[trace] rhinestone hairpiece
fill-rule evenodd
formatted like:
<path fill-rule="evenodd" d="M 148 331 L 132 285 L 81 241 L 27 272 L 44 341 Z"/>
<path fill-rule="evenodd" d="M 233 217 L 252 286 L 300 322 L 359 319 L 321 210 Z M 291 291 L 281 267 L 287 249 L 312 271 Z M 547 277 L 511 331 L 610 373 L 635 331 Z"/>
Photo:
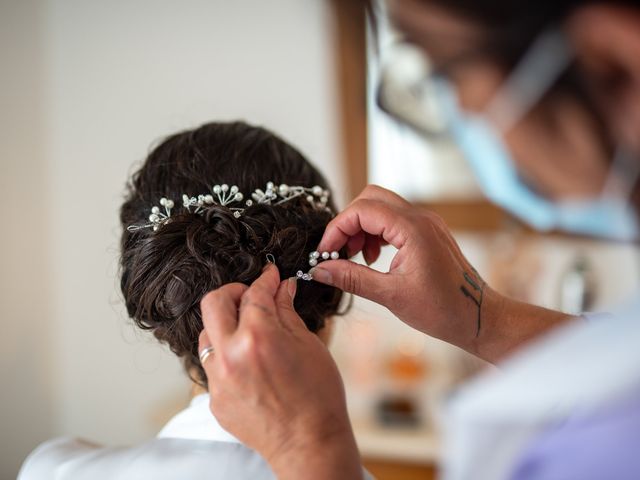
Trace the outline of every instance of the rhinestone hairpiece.
<path fill-rule="evenodd" d="M 241 193 L 236 185 L 230 186 L 226 184 L 212 186 L 211 193 L 191 197 L 186 194 L 182 194 L 183 206 L 189 213 L 202 214 L 209 207 L 213 205 L 224 206 L 230 209 L 236 218 L 240 218 L 246 208 L 256 204 L 279 205 L 299 197 L 303 197 L 317 209 L 331 210 L 327 207 L 330 191 L 317 185 L 312 187 L 292 186 L 281 184 L 277 186 L 272 182 L 268 182 L 265 189 L 257 189 L 252 192 L 250 198 L 245 201 L 245 196 Z M 128 226 L 127 230 L 131 232 L 151 227 L 155 232 L 164 224 L 170 221 L 171 211 L 175 206 L 174 201 L 163 197 L 159 203 L 164 208 L 164 212 L 157 206 L 152 206 L 147 224 L 136 224 Z M 244 206 L 232 206 L 240 204 Z"/>
<path fill-rule="evenodd" d="M 314 251 L 309 254 L 309 258 L 308 263 L 312 268 L 318 265 L 319 262 L 330 259 L 335 260 L 339 258 L 339 252 L 336 251 L 328 252 L 327 251 L 323 252 Z M 297 278 L 302 280 L 309 281 L 314 280 L 311 272 L 304 273 L 301 269 L 296 274 Z"/>

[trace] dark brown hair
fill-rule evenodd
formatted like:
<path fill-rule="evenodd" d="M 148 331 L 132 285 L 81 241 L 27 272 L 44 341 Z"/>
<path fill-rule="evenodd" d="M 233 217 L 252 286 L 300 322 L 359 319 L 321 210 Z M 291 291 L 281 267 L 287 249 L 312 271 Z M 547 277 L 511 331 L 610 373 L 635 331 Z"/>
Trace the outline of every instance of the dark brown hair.
<path fill-rule="evenodd" d="M 303 196 L 275 207 L 254 203 L 237 219 L 227 207 L 212 205 L 202 215 L 189 212 L 182 207 L 182 195 L 194 196 L 210 193 L 213 186 L 219 184 L 235 185 L 247 196 L 258 188 L 264 189 L 267 183 L 329 188 L 325 179 L 300 152 L 269 131 L 240 122 L 227 123 L 209 123 L 168 137 L 153 149 L 142 166 L 128 182 L 126 198 L 119 213 L 123 231 L 121 241 L 121 287 L 129 315 L 140 328 L 149 330 L 183 360 L 187 371 L 196 370 L 196 381 L 204 385 L 206 377 L 198 359 L 198 336 L 203 327 L 199 303 L 204 294 L 227 283 L 238 282 L 249 284 L 258 277 L 270 253 L 274 257 L 282 278 L 294 276 L 297 270 L 308 271 L 308 255 L 317 245 L 335 210 L 334 202 L 327 203 L 330 211 L 314 208 Z M 314 282 L 300 282 L 295 301 L 296 310 L 312 333 L 324 327 L 325 318 L 337 313 L 342 291 Z M 127 231 L 129 225 L 146 223 L 151 209 L 163 196 L 175 201 L 175 206 L 171 213 L 171 220 L 155 231 L 151 228 Z"/>

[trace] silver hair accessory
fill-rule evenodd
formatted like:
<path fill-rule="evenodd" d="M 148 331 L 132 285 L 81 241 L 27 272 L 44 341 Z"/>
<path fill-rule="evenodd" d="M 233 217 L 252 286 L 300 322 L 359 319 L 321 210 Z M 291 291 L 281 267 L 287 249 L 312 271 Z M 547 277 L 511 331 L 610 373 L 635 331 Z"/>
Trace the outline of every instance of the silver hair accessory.
<path fill-rule="evenodd" d="M 268 182 L 265 189 L 255 189 L 250 198 L 245 201 L 245 196 L 241 193 L 236 185 L 230 186 L 226 184 L 212 186 L 211 193 L 191 197 L 186 194 L 182 194 L 183 206 L 189 213 L 201 214 L 205 212 L 207 208 L 213 205 L 224 206 L 230 209 L 236 218 L 240 218 L 246 208 L 258 204 L 277 206 L 299 197 L 303 197 L 316 209 L 330 211 L 327 205 L 330 194 L 329 190 L 317 185 L 312 187 L 292 186 L 284 184 L 276 185 L 272 182 Z M 152 227 L 155 232 L 162 224 L 170 222 L 171 210 L 174 206 L 173 201 L 163 197 L 160 201 L 161 205 L 165 207 L 165 214 L 156 206 L 152 207 L 149 219 L 150 223 L 139 225 L 131 225 L 126 228 L 129 232 Z M 244 206 L 233 206 L 233 204 L 242 204 L 243 200 Z"/>
<path fill-rule="evenodd" d="M 339 252 L 335 251 L 329 252 L 325 251 L 325 252 L 314 251 L 309 254 L 309 264 L 312 268 L 318 265 L 319 262 L 330 259 L 335 260 L 339 258 Z M 305 273 L 300 269 L 296 274 L 297 278 L 302 280 L 309 281 L 313 280 L 311 272 Z"/>
<path fill-rule="evenodd" d="M 148 218 L 150 223 L 142 225 L 131 225 L 127 227 L 127 230 L 132 231 L 152 227 L 155 232 L 161 225 L 168 221 L 171 214 L 171 210 L 174 206 L 174 202 L 164 197 L 162 197 L 159 202 L 164 208 L 165 212 L 163 213 L 158 206 L 153 206 L 151 209 L 151 213 Z"/>

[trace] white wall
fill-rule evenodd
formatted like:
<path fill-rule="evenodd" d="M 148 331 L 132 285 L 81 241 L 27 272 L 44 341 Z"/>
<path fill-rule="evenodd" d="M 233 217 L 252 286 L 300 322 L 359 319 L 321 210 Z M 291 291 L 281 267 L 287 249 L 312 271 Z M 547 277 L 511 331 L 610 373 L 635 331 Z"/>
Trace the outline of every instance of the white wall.
<path fill-rule="evenodd" d="M 52 401 L 54 380 L 52 332 L 53 328 L 50 307 L 51 276 L 47 217 L 50 211 L 48 203 L 50 199 L 44 141 L 46 136 L 44 90 L 43 18 L 38 0 L 27 0 L 20 2 L 3 2 L 0 14 L 0 296 L 0 479 L 15 478 L 17 463 L 36 443 L 45 439 L 53 433 L 54 406 Z"/>
<path fill-rule="evenodd" d="M 117 286 L 118 209 L 125 180 L 133 163 L 143 159 L 151 143 L 163 135 L 213 119 L 243 119 L 270 127 L 307 153 L 332 181 L 339 200 L 345 189 L 339 153 L 334 95 L 330 13 L 325 0 L 145 1 L 32 0 L 20 2 L 1 0 L 3 77 L 1 89 L 2 181 L 4 224 L 0 238 L 3 324 L 2 343 L 2 448 L 0 452 L 0 478 L 11 478 L 23 457 L 37 442 L 51 435 L 73 434 L 108 443 L 133 443 L 154 434 L 166 417 L 187 399 L 187 382 L 177 361 L 145 334 L 137 333 L 125 316 Z M 20 440 L 7 451 L 15 432 Z"/>

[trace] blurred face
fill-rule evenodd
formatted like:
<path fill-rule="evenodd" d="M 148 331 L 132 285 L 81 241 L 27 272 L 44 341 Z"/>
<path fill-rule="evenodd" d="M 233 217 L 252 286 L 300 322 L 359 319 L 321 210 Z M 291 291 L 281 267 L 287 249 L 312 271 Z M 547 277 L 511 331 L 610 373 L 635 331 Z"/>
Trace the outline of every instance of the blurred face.
<path fill-rule="evenodd" d="M 588 22 L 578 16 L 577 20 L 568 24 L 567 34 L 576 47 L 579 63 L 582 57 L 589 59 L 593 65 L 585 61 L 585 70 L 594 90 L 593 101 L 590 106 L 569 92 L 551 91 L 518 122 L 502 135 L 512 154 L 523 180 L 540 193 L 551 199 L 592 197 L 600 193 L 608 174 L 615 146 L 621 142 L 638 150 L 637 140 L 640 136 L 640 120 L 631 131 L 625 122 L 615 121 L 610 117 L 623 114 L 619 109 L 613 108 L 613 99 L 606 96 L 594 69 L 603 68 L 602 63 L 594 59 L 593 50 L 589 45 L 595 30 L 602 36 L 602 14 L 599 19 L 587 18 Z M 406 37 L 408 41 L 421 48 L 427 55 L 435 68 L 441 70 L 456 88 L 461 106 L 470 111 L 482 112 L 503 84 L 509 74 L 492 52 L 483 51 L 477 46 L 485 44 L 490 34 L 484 27 L 445 8 L 424 0 L 393 0 L 388 2 L 389 12 L 392 22 Z M 640 105 L 634 96 L 627 99 L 624 108 L 637 107 L 637 112 L 628 114 L 633 118 L 640 113 Z M 610 16 L 608 20 L 614 30 L 616 19 Z M 640 16 L 634 27 L 640 31 Z M 640 48 L 640 35 L 637 43 L 633 48 Z M 635 93 L 640 97 L 640 83 Z M 607 56 L 613 52 L 599 52 Z M 597 22 L 598 29 L 593 28 Z"/>

